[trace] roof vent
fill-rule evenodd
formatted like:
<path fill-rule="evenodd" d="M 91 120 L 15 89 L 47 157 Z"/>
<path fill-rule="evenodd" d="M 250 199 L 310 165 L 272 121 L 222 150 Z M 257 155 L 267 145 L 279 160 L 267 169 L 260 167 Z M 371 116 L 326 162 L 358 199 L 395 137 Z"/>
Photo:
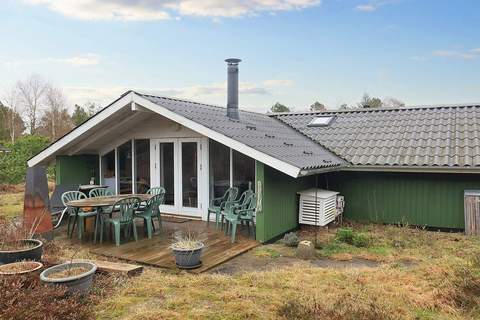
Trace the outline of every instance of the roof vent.
<path fill-rule="evenodd" d="M 313 118 L 307 126 L 310 127 L 320 127 L 327 126 L 331 123 L 334 118 L 334 116 L 327 115 L 329 116 L 321 116 Z"/>
<path fill-rule="evenodd" d="M 241 60 L 236 58 L 230 58 L 225 60 L 226 63 L 227 61 L 228 69 L 227 94 L 227 116 L 231 119 L 235 120 L 239 120 L 238 103 L 238 84 L 239 86 L 238 79 L 238 65 Z"/>

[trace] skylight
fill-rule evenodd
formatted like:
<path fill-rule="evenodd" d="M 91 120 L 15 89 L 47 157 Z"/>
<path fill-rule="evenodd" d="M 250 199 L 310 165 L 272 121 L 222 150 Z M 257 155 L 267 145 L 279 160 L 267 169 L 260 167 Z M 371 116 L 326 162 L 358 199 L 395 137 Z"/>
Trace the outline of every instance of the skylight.
<path fill-rule="evenodd" d="M 333 120 L 334 116 L 319 116 L 321 117 L 316 117 L 312 119 L 308 125 L 310 127 L 317 127 L 328 126 L 332 120 Z"/>

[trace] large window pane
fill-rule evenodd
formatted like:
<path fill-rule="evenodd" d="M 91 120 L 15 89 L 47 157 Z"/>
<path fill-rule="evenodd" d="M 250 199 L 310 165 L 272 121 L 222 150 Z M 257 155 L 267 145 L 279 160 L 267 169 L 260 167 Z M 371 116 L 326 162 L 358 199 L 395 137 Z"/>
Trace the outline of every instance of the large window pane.
<path fill-rule="evenodd" d="M 191 207 L 198 208 L 198 192 L 197 185 L 198 181 L 197 176 L 197 142 L 181 142 L 182 168 L 182 191 L 183 207 Z"/>
<path fill-rule="evenodd" d="M 230 149 L 224 145 L 210 139 L 209 144 L 209 173 L 210 199 L 215 198 L 221 197 L 226 191 L 230 186 Z"/>
<path fill-rule="evenodd" d="M 140 140 L 135 140 L 135 180 L 136 188 L 135 192 L 140 193 L 146 193 L 150 186 L 150 141 L 147 139 Z"/>
<path fill-rule="evenodd" d="M 243 192 L 248 189 L 254 190 L 255 186 L 255 160 L 234 150 L 233 153 L 233 185 L 239 189 L 239 195 Z"/>
<path fill-rule="evenodd" d="M 113 192 L 115 192 L 115 152 L 113 149 L 112 151 L 106 154 L 101 157 L 101 172 L 102 170 L 101 184 L 108 186 L 109 189 Z"/>
<path fill-rule="evenodd" d="M 169 142 L 167 143 L 159 143 L 159 158 L 160 186 L 165 188 L 166 192 L 165 197 L 165 205 L 174 205 L 175 192 L 174 185 L 174 142 Z"/>
<path fill-rule="evenodd" d="M 132 146 L 131 141 L 129 141 L 118 147 L 118 156 L 119 178 L 119 194 L 125 194 L 132 193 Z"/>

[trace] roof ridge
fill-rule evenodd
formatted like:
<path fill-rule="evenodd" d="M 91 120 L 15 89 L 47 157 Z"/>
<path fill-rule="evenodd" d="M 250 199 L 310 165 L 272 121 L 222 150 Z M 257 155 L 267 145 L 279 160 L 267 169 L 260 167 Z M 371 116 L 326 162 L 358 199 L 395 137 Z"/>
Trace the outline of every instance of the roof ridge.
<path fill-rule="evenodd" d="M 434 105 L 421 105 L 392 108 L 359 108 L 343 110 L 335 110 L 313 111 L 297 111 L 289 112 L 267 113 L 268 116 L 273 117 L 284 116 L 307 115 L 316 115 L 314 114 L 322 115 L 342 113 L 352 113 L 385 112 L 415 110 L 438 109 L 454 109 L 465 108 L 480 107 L 480 103 L 469 103 L 465 104 L 456 104 Z"/>
<path fill-rule="evenodd" d="M 209 103 L 205 103 L 192 100 L 183 98 L 171 97 L 153 94 L 147 93 L 143 93 L 138 91 L 130 90 L 139 95 L 152 97 L 165 99 L 183 102 L 192 103 L 215 108 L 224 109 L 226 110 L 226 108 L 227 107 Z M 241 109 L 239 108 L 240 113 L 241 112 L 250 113 L 262 115 L 268 115 L 263 113 L 247 110 Z"/>

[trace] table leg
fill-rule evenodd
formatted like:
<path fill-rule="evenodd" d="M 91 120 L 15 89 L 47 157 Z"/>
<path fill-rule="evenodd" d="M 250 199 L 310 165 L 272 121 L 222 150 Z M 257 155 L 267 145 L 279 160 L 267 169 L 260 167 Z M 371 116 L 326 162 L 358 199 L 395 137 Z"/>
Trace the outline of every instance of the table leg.
<path fill-rule="evenodd" d="M 97 231 L 100 226 L 100 221 L 102 212 L 102 208 L 100 207 L 98 207 L 97 210 L 97 214 L 95 217 L 95 225 L 93 235 L 93 244 L 96 244 L 97 242 L 97 237 L 98 231 Z M 104 230 L 100 230 L 101 233 Z"/>
<path fill-rule="evenodd" d="M 72 228 L 71 228 L 69 237 L 72 238 L 76 223 L 78 218 L 78 214 L 79 208 L 75 208 L 75 214 L 73 223 Z"/>

